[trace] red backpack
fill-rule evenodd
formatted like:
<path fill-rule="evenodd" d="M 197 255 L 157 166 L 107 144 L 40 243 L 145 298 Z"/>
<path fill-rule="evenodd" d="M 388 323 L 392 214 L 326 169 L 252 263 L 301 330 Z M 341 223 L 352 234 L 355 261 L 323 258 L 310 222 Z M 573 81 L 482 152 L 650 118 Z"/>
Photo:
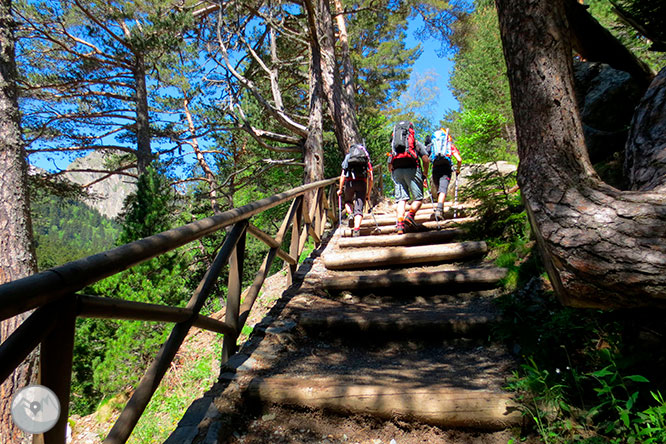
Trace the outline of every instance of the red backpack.
<path fill-rule="evenodd" d="M 390 159 L 391 165 L 395 168 L 413 167 L 417 165 L 417 161 L 418 157 L 416 152 L 414 128 L 412 123 L 408 121 L 399 121 L 393 129 Z"/>

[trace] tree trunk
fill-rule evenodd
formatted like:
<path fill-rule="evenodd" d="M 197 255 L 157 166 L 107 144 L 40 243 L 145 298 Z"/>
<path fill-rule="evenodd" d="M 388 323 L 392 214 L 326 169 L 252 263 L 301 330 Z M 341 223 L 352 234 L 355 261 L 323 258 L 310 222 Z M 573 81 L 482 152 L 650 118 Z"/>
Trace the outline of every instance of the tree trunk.
<path fill-rule="evenodd" d="M 135 62 L 136 64 L 133 71 L 135 79 L 136 95 L 136 126 L 137 150 L 137 167 L 139 174 L 143 174 L 152 161 L 151 140 L 149 113 L 146 81 L 145 62 L 142 54 L 137 53 Z"/>
<path fill-rule="evenodd" d="M 353 97 L 348 95 L 342 85 L 335 53 L 335 34 L 328 0 L 316 0 L 316 13 L 319 43 L 321 50 L 323 85 L 329 107 L 329 111 L 332 115 L 335 133 L 341 153 L 346 154 L 352 144 L 362 142 L 356 118 Z"/>
<path fill-rule="evenodd" d="M 573 84 L 572 54 L 563 0 L 496 0 L 505 57 L 507 64 L 520 160 L 518 179 L 531 223 L 551 281 L 561 302 L 571 306 L 609 308 L 615 306 L 666 306 L 666 201 L 663 193 L 653 192 L 620 191 L 600 181 L 591 165 L 585 148 L 581 121 L 576 105 Z"/>
<path fill-rule="evenodd" d="M 0 5 L 0 204 L 0 285 L 36 272 L 36 263 L 33 246 L 27 187 L 27 168 L 24 149 L 21 138 L 20 119 L 17 100 L 16 80 L 17 76 L 14 55 L 14 42 L 13 29 L 15 25 L 11 13 L 11 0 L 1 0 Z M 19 429 L 15 427 L 10 417 L 11 399 L 17 390 L 34 380 L 36 376 L 36 353 L 32 353 L 30 357 L 19 366 L 13 374 L 0 384 L 0 443 L 20 443 L 26 435 Z M 4 341 L 21 323 L 29 314 L 24 314 L 0 322 L 0 341 Z"/>
<path fill-rule="evenodd" d="M 651 84 L 634 114 L 626 146 L 625 159 L 625 173 L 629 179 L 630 189 L 657 192 L 666 192 L 666 93 L 666 68 L 663 68 Z"/>
<path fill-rule="evenodd" d="M 321 49 L 319 42 L 317 24 L 317 15 L 314 5 L 309 1 L 305 1 L 304 5 L 306 9 L 310 34 L 310 83 L 309 87 L 310 93 L 310 108 L 307 136 L 304 147 L 304 183 L 309 183 L 324 179 L 323 127 L 323 86 Z M 312 203 L 308 198 L 304 208 L 309 208 Z"/>

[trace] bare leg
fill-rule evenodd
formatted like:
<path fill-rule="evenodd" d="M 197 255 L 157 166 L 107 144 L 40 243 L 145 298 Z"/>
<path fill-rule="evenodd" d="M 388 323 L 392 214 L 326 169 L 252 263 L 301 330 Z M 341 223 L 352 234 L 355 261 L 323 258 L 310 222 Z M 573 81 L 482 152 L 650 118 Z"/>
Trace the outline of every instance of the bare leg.
<path fill-rule="evenodd" d="M 397 207 L 397 216 L 398 220 L 400 220 L 404 218 L 407 201 L 399 201 Z"/>
<path fill-rule="evenodd" d="M 362 221 L 363 216 L 364 215 L 358 214 L 354 216 L 354 229 L 359 229 Z"/>

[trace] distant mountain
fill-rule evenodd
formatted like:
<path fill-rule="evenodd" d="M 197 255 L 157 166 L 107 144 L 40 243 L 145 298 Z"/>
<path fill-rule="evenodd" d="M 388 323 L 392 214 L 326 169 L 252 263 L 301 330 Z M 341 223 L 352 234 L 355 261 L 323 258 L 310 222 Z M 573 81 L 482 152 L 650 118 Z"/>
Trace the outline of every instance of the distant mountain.
<path fill-rule="evenodd" d="M 98 211 L 103 215 L 109 218 L 113 219 L 121 212 L 126 196 L 136 189 L 135 179 L 125 176 L 114 175 L 105 179 L 90 186 L 87 190 L 92 197 L 84 202 Z M 68 166 L 67 170 L 79 169 L 104 170 L 104 154 L 98 151 L 94 151 L 86 156 L 75 160 Z M 63 176 L 73 182 L 85 186 L 95 181 L 104 176 L 102 173 L 88 172 L 67 172 Z"/>

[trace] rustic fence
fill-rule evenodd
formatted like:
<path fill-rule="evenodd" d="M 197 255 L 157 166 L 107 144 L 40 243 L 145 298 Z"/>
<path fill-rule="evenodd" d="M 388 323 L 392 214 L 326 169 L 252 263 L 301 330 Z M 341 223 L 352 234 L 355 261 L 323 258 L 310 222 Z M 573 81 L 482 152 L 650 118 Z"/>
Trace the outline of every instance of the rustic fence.
<path fill-rule="evenodd" d="M 69 404 L 75 324 L 76 316 L 166 322 L 175 323 L 170 335 L 143 376 L 130 399 L 104 441 L 108 444 L 125 443 L 152 397 L 189 330 L 193 326 L 224 334 L 222 357 L 224 363 L 235 353 L 239 335 L 276 256 L 288 264 L 288 277 L 291 284 L 301 254 L 309 236 L 319 245 L 328 218 L 335 221 L 338 215 L 335 189 L 336 177 L 309 184 L 158 234 L 21 279 L 0 286 L 0 321 L 30 310 L 35 310 L 0 346 L 0 381 L 4 381 L 40 343 L 40 368 L 39 383 L 52 389 L 59 398 L 61 409 L 60 419 L 51 430 L 34 438 L 36 442 L 64 444 Z M 210 234 L 230 227 L 215 258 L 186 306 L 181 308 L 76 294 L 86 286 Z M 247 231 L 270 247 L 252 285 L 244 292 L 241 304 L 243 266 Z M 198 314 L 227 262 L 229 266 L 227 303 L 224 322 Z M 249 221 L 253 216 L 290 200 L 291 204 L 277 233 L 273 236 L 260 230 Z M 289 252 L 280 249 L 288 229 L 292 230 Z"/>

